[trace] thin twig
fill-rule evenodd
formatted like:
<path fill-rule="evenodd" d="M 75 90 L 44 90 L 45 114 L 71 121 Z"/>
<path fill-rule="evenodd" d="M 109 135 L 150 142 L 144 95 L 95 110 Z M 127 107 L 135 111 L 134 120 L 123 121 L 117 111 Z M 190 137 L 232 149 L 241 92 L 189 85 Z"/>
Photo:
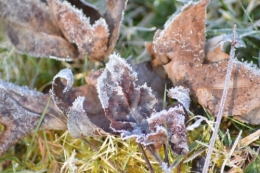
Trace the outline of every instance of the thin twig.
<path fill-rule="evenodd" d="M 205 161 L 203 169 L 203 173 L 208 173 L 209 164 L 210 162 L 212 153 L 217 136 L 220 124 L 221 121 L 224 108 L 227 95 L 229 87 L 229 84 L 231 76 L 232 69 L 234 56 L 235 56 L 235 50 L 236 38 L 235 34 L 236 30 L 236 25 L 234 25 L 233 30 L 233 36 L 231 45 L 230 56 L 228 63 L 227 72 L 225 80 L 225 84 L 224 86 L 221 100 L 218 114 L 217 115 L 217 119 L 215 123 L 214 130 L 210 141 L 210 145 L 208 151 Z"/>
<path fill-rule="evenodd" d="M 147 145 L 147 149 L 154 158 L 156 159 L 160 166 L 162 166 L 163 162 L 159 155 L 157 153 L 153 145 L 149 145 L 148 147 Z"/>
<path fill-rule="evenodd" d="M 148 158 L 147 157 L 145 152 L 141 144 L 138 143 L 139 148 L 143 156 L 145 161 L 148 166 L 149 171 L 152 173 L 154 173 L 154 171 Z"/>

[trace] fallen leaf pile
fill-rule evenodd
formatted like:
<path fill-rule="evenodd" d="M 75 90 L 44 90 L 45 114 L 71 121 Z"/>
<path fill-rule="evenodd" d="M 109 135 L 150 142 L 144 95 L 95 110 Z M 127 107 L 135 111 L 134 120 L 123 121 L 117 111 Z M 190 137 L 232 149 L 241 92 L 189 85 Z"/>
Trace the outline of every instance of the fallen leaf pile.
<path fill-rule="evenodd" d="M 48 57 L 63 60 L 85 59 L 86 55 L 90 60 L 102 61 L 105 57 L 110 57 L 105 69 L 91 72 L 85 79 L 87 84 L 79 87 L 73 87 L 73 75 L 70 69 L 63 69 L 53 78 L 52 87 L 50 94 L 43 94 L 27 88 L 0 81 L 0 121 L 6 128 L 0 137 L 0 155 L 21 138 L 33 132 L 39 124 L 41 129 L 68 130 L 72 137 L 81 138 L 86 136 L 121 135 L 122 139 L 135 138 L 137 143 L 146 147 L 156 154 L 156 149 L 164 145 L 169 144 L 173 152 L 183 155 L 188 153 L 187 133 L 185 125 L 188 115 L 190 99 L 189 94 L 212 114 L 217 115 L 222 94 L 229 55 L 223 52 L 224 44 L 229 42 L 230 35 L 222 35 L 211 39 L 206 42 L 205 35 L 206 8 L 209 0 L 201 0 L 197 2 L 190 2 L 177 14 L 167 21 L 163 30 L 157 30 L 152 43 L 146 43 L 146 48 L 151 56 L 151 61 L 134 66 L 129 64 L 117 54 L 112 52 L 116 43 L 127 0 L 107 0 L 106 12 L 102 16 L 96 9 L 83 1 L 71 0 L 67 1 L 53 0 L 42 1 L 34 0 L 0 0 L 0 15 L 5 22 L 8 36 L 18 52 L 25 53 L 38 57 Z M 232 116 L 244 122 L 254 124 L 260 124 L 260 86 L 260 72 L 253 65 L 235 60 L 233 64 L 232 75 L 224 112 L 224 116 Z M 168 75 L 174 87 L 168 91 L 168 97 L 177 100 L 176 104 L 163 107 L 163 97 Z M 159 160 L 163 170 L 168 170 L 167 166 Z M 237 40 L 237 47 L 242 45 L 241 40 Z M 43 121 L 39 122 L 43 113 L 44 113 Z"/>

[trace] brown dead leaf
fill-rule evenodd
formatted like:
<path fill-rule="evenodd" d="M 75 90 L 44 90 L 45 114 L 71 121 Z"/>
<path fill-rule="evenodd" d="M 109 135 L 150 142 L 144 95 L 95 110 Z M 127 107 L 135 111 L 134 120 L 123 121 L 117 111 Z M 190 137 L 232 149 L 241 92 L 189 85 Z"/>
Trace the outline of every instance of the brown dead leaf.
<path fill-rule="evenodd" d="M 96 21 L 102 17 L 98 10 L 92 5 L 83 0 L 68 0 L 68 2 L 69 2 L 78 9 L 82 10 L 85 15 L 90 18 L 90 23 L 92 24 L 96 23 L 94 22 Z"/>
<path fill-rule="evenodd" d="M 138 81 L 137 79 L 136 84 L 140 86 L 145 84 L 146 82 L 147 86 L 151 87 L 152 90 L 156 96 L 157 99 L 162 98 L 160 99 L 164 98 L 165 87 L 169 89 L 172 85 L 170 80 L 161 78 L 155 71 L 152 66 L 152 62 L 150 61 L 146 61 L 148 62 L 145 62 L 135 65 L 132 66 L 133 70 L 134 71 L 136 72 L 138 76 Z"/>
<path fill-rule="evenodd" d="M 205 45 L 205 27 L 206 7 L 209 0 L 202 0 L 197 3 L 192 3 L 184 8 L 179 15 L 175 16 L 174 20 L 169 21 L 164 30 L 157 33 L 154 39 L 154 47 L 153 48 L 156 55 L 152 56 L 163 55 L 167 55 L 171 60 L 168 64 L 164 65 L 164 68 L 174 85 L 181 85 L 189 88 L 194 99 L 195 99 L 211 113 L 216 116 L 217 114 L 224 86 L 224 82 L 227 69 L 227 61 L 224 59 L 228 56 L 223 53 L 216 55 L 213 53 L 219 53 L 220 46 L 217 43 L 215 47 L 207 48 L 208 56 L 207 61 L 205 61 L 205 53 L 204 49 Z M 233 69 L 228 94 L 224 111 L 225 116 L 230 115 L 244 122 L 255 124 L 259 124 L 260 122 L 259 114 L 260 110 L 259 79 L 260 72 L 253 65 L 240 62 L 235 60 L 233 64 Z M 220 62 L 215 62 L 214 57 L 219 57 Z"/>
<path fill-rule="evenodd" d="M 109 41 L 107 45 L 107 49 L 106 56 L 109 56 L 112 52 L 118 38 L 120 26 L 123 19 L 124 9 L 125 11 L 126 5 L 128 0 L 107 0 L 107 4 L 106 11 L 104 15 L 104 17 L 108 25 L 108 28 L 110 32 L 109 39 Z"/>
<path fill-rule="evenodd" d="M 96 59 L 101 58 L 102 60 L 104 55 L 107 49 L 107 45 L 108 41 L 109 33 L 108 27 L 104 19 L 101 18 L 91 25 L 89 19 L 80 11 L 74 8 L 71 4 L 66 1 L 62 2 L 58 0 L 48 0 L 48 4 L 53 15 L 56 23 L 61 30 L 65 38 L 71 43 L 76 45 L 79 53 L 79 58 L 83 59 L 88 55 L 92 59 Z"/>
<path fill-rule="evenodd" d="M 45 4 L 38 1 L 26 0 L 16 0 L 12 1 L 2 0 L 0 3 L 0 15 L 4 20 L 6 24 L 7 32 L 11 42 L 16 48 L 19 52 L 24 53 L 28 53 L 33 56 L 40 57 L 57 57 L 62 59 L 67 60 L 78 55 L 77 50 L 63 38 L 59 28 L 56 26 L 51 14 Z"/>
<path fill-rule="evenodd" d="M 107 0 L 107 10 L 103 19 L 96 9 L 83 1 L 70 0 L 76 7 L 72 6 L 68 1 L 52 0 L 47 0 L 47 2 L 31 0 L 15 0 L 11 1 L 5 0 L 0 1 L 0 15 L 5 21 L 8 35 L 12 43 L 20 53 L 27 53 L 33 56 L 40 57 L 49 57 L 64 60 L 83 59 L 87 56 L 92 60 L 102 60 L 111 53 L 114 48 L 119 33 L 119 29 L 127 0 L 118 1 Z M 84 11 L 83 12 L 76 8 L 77 7 Z"/>
<path fill-rule="evenodd" d="M 25 87 L 20 87 L 13 84 L 0 81 L 0 122 L 5 126 L 5 130 L 0 136 L 0 156 L 15 143 L 22 138 L 32 133 L 36 128 L 39 122 L 43 112 L 47 105 L 47 111 L 41 124 L 40 129 L 64 130 L 67 129 L 66 122 L 66 117 L 62 115 L 56 107 L 53 101 L 50 101 L 49 105 L 47 104 L 50 97 L 49 95 L 45 95 L 36 91 L 29 89 Z"/>
<path fill-rule="evenodd" d="M 224 44 L 227 42 L 231 42 L 231 38 L 230 40 L 227 40 L 225 37 L 225 35 L 220 35 L 208 40 L 205 46 L 205 56 L 204 63 L 212 63 L 217 62 L 223 60 L 227 60 L 229 59 L 229 55 L 224 52 Z"/>
<path fill-rule="evenodd" d="M 170 60 L 167 55 L 161 54 L 156 54 L 154 50 L 154 45 L 151 43 L 147 43 L 149 42 L 145 43 L 145 46 L 147 51 L 151 56 L 151 62 L 153 70 L 157 73 L 156 74 L 160 76 L 161 78 L 166 79 L 168 78 L 167 74 L 164 69 L 162 65 L 164 65 L 168 63 L 169 63 Z"/>

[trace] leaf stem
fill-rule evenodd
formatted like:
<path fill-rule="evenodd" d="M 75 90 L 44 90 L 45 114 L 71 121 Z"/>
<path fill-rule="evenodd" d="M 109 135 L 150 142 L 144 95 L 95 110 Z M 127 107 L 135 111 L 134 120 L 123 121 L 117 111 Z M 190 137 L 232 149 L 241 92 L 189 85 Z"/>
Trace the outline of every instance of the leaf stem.
<path fill-rule="evenodd" d="M 147 155 L 146 155 L 144 150 L 141 144 L 138 143 L 139 148 L 142 154 L 147 165 L 149 169 L 150 173 L 154 173 L 154 171 L 148 158 L 147 159 Z"/>

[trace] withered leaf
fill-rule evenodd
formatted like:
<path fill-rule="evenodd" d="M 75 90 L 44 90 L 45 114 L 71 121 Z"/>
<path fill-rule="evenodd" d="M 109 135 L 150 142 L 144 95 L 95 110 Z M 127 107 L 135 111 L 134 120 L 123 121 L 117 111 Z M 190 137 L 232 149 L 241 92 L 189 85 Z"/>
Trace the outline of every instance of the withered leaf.
<path fill-rule="evenodd" d="M 104 17 L 108 25 L 108 26 L 110 33 L 109 37 L 109 41 L 107 45 L 108 46 L 106 54 L 106 56 L 109 56 L 112 52 L 118 38 L 120 26 L 123 19 L 124 10 L 125 10 L 128 0 L 107 0 L 107 4 L 106 11 L 104 15 Z"/>
<path fill-rule="evenodd" d="M 167 88 L 172 86 L 171 81 L 168 79 L 164 79 L 159 76 L 154 70 L 152 66 L 152 62 L 150 61 L 146 61 L 148 62 L 145 62 L 135 65 L 132 66 L 134 72 L 135 71 L 137 73 L 138 79 L 136 82 L 137 85 L 142 85 L 146 83 L 147 85 L 147 86 L 151 87 L 151 88 L 159 102 L 164 96 L 165 88 L 166 85 L 167 87 Z"/>
<path fill-rule="evenodd" d="M 228 34 L 224 34 L 217 36 L 210 39 L 206 42 L 205 49 L 205 54 L 204 63 L 208 64 L 211 63 L 218 62 L 223 60 L 227 60 L 229 59 L 229 55 L 224 52 L 226 48 L 225 49 L 227 43 L 231 44 L 232 40 L 232 36 L 231 34 L 227 35 Z M 245 43 L 239 38 L 237 38 L 235 47 L 245 47 Z"/>
<path fill-rule="evenodd" d="M 46 4 L 42 3 L 38 1 L 28 0 L 15 0 L 11 1 L 3 0 L 0 3 L 0 15 L 4 20 L 6 24 L 7 33 L 12 43 L 20 53 L 27 53 L 33 56 L 40 57 L 54 57 L 63 60 L 71 60 L 71 58 L 77 56 L 77 51 L 73 45 L 72 45 L 64 39 L 60 30 L 56 25 L 54 20 Z"/>
<path fill-rule="evenodd" d="M 95 82 L 97 78 L 100 74 L 100 71 L 92 72 L 87 78 L 87 84 L 81 87 L 73 88 L 73 81 L 74 83 L 73 75 L 70 69 L 63 69 L 54 77 L 53 82 L 51 93 L 54 102 L 63 114 L 68 116 L 68 120 L 67 125 L 68 125 L 68 129 L 72 137 L 76 138 L 80 138 L 86 136 L 105 135 L 111 132 L 109 128 L 110 123 L 106 117 L 100 103 L 96 89 Z"/>
<path fill-rule="evenodd" d="M 92 5 L 83 0 L 68 0 L 68 2 L 69 2 L 73 5 L 78 9 L 82 10 L 85 15 L 90 18 L 90 22 L 91 24 L 95 23 L 95 21 L 101 18 L 101 15 L 96 8 Z"/>
<path fill-rule="evenodd" d="M 20 53 L 27 53 L 33 56 L 40 57 L 48 57 L 62 60 L 85 59 L 86 55 L 91 60 L 101 60 L 111 53 L 115 45 L 119 33 L 119 29 L 127 0 L 117 1 L 107 1 L 107 9 L 103 19 L 95 8 L 83 1 L 70 0 L 71 3 L 83 10 L 83 12 L 71 5 L 68 1 L 52 0 L 43 1 L 27 0 L 15 0 L 11 1 L 3 0 L 0 3 L 0 16 L 5 20 L 8 36 L 13 44 Z"/>
<path fill-rule="evenodd" d="M 218 45 L 210 47 L 206 47 L 207 55 L 207 59 L 205 59 L 205 29 L 206 7 L 209 0 L 202 0 L 197 3 L 192 3 L 184 8 L 173 20 L 169 21 L 164 30 L 157 32 L 154 38 L 153 46 L 154 54 L 151 50 L 149 52 L 159 59 L 161 55 L 167 56 L 171 60 L 168 64 L 164 65 L 164 68 L 174 85 L 181 85 L 189 88 L 194 99 L 195 99 L 211 113 L 216 116 L 217 114 L 224 86 L 224 82 L 227 69 L 227 55 L 219 51 L 221 47 Z M 260 73 L 253 65 L 234 60 L 232 74 L 227 98 L 223 114 L 233 116 L 241 121 L 253 124 L 259 124 L 260 122 L 259 114 L 260 110 L 259 89 L 260 78 L 259 77 Z M 217 57 L 221 61 L 215 62 L 214 57 Z M 214 51 L 217 55 L 213 55 Z"/>
<path fill-rule="evenodd" d="M 178 154 L 186 154 L 188 151 L 187 138 L 186 140 L 187 135 L 185 127 L 185 108 L 180 104 L 171 108 L 168 110 L 162 110 L 162 107 L 152 92 L 151 88 L 147 87 L 146 84 L 140 86 L 136 85 L 137 75 L 127 63 L 116 54 L 112 54 L 107 64 L 105 69 L 99 78 L 97 83 L 99 96 L 103 108 L 104 108 L 106 117 L 111 121 L 110 127 L 116 132 L 120 132 L 123 139 L 134 137 L 136 137 L 136 141 L 144 145 L 149 145 L 153 144 L 156 146 L 161 146 L 169 141 L 172 146 L 174 152 Z"/>
<path fill-rule="evenodd" d="M 43 112 L 46 106 L 48 106 L 46 113 L 39 129 L 63 130 L 67 129 L 66 122 L 67 121 L 65 116 L 61 114 L 54 104 L 52 100 L 48 103 L 50 96 L 38 92 L 25 87 L 20 87 L 13 84 L 2 81 L 0 81 L 0 122 L 5 126 L 5 130 L 0 136 L 0 156 L 15 143 L 23 137 L 32 133 L 36 128 L 39 122 Z"/>
<path fill-rule="evenodd" d="M 76 45 L 79 53 L 79 57 L 84 58 L 88 55 L 93 59 L 103 58 L 105 51 L 106 53 L 109 34 L 108 27 L 105 20 L 101 18 L 91 25 L 89 19 L 79 10 L 75 8 L 69 3 L 66 1 L 62 2 L 58 0 L 49 0 L 48 3 L 56 23 L 61 30 L 66 39 L 71 43 Z"/>

